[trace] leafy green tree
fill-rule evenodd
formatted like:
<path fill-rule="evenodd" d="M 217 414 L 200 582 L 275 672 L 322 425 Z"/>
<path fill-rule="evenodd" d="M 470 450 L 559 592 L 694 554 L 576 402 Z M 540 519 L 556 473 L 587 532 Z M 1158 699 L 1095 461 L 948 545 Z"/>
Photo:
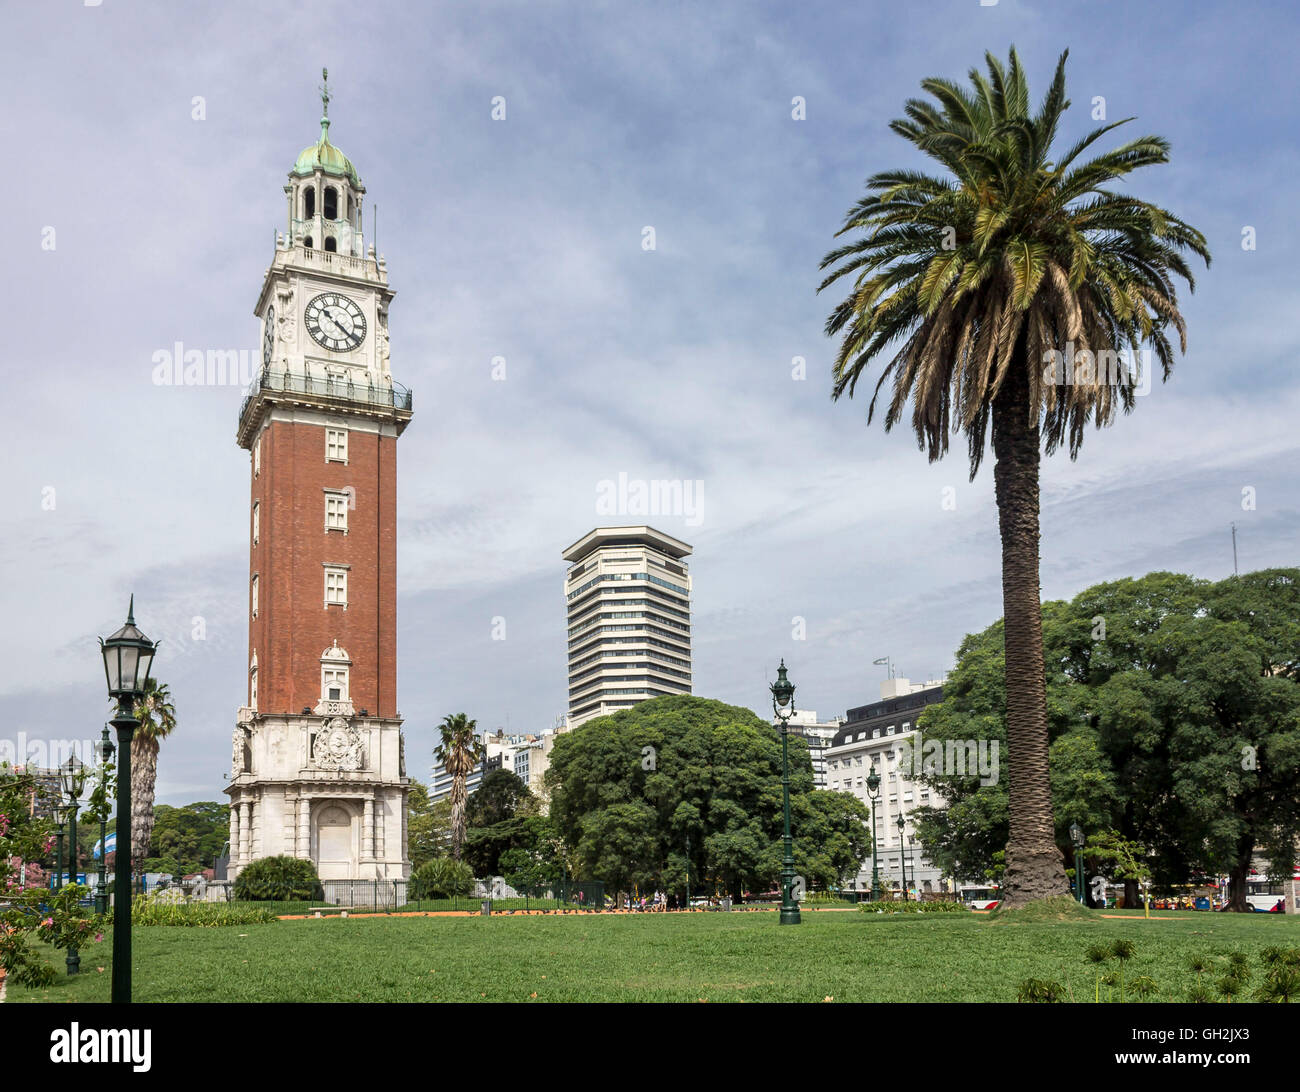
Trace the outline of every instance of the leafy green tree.
<path fill-rule="evenodd" d="M 512 818 L 522 810 L 526 812 L 533 801 L 533 796 L 527 785 L 512 770 L 498 769 L 487 774 L 467 800 L 466 820 L 468 828 L 487 827 Z"/>
<path fill-rule="evenodd" d="M 1112 829 L 1120 839 L 1151 847 L 1150 867 L 1157 883 L 1184 883 L 1199 873 L 1230 873 L 1233 909 L 1246 909 L 1245 890 L 1252 854 L 1262 850 L 1279 873 L 1290 869 L 1300 831 L 1294 787 L 1300 780 L 1300 682 L 1296 662 L 1300 641 L 1300 569 L 1272 569 L 1214 583 L 1168 572 L 1090 586 L 1068 603 L 1045 603 L 1042 612 L 1047 662 L 1054 667 L 1045 674 L 1056 845 L 1064 861 L 1072 855 L 1067 827 L 1076 821 L 1091 834 Z M 971 777 L 926 777 L 951 803 L 945 812 L 923 809 L 917 829 L 930 859 L 945 868 L 956 859 L 967 879 L 992 865 L 992 850 L 1006 835 L 1008 796 L 1005 778 L 984 787 Z M 941 704 L 928 708 L 918 721 L 927 738 L 1006 740 L 1002 701 L 1001 622 L 963 640 Z M 1126 900 L 1137 900 L 1136 877 L 1126 882 Z"/>
<path fill-rule="evenodd" d="M 441 739 L 434 749 L 435 758 L 452 777 L 451 806 L 451 852 L 454 859 L 459 860 L 466 833 L 467 778 L 484 754 L 484 746 L 476 733 L 476 721 L 469 719 L 463 712 L 446 716 L 439 727 Z"/>
<path fill-rule="evenodd" d="M 417 867 L 432 858 L 449 854 L 451 845 L 451 802 L 448 797 L 435 802 L 429 800 L 428 787 L 422 783 L 412 780 L 408 797 L 408 851 L 413 868 Z"/>
<path fill-rule="evenodd" d="M 162 871 L 190 874 L 213 866 L 229 837 L 229 805 L 206 801 L 178 807 L 158 804 L 154 810 L 154 824 L 148 849 L 148 857 L 141 867 L 145 872 Z M 173 867 L 155 867 L 169 861 Z M 97 827 L 93 838 L 98 839 Z"/>
<path fill-rule="evenodd" d="M 488 774 L 467 801 L 467 828 L 464 852 L 466 860 L 478 876 L 497 875 L 500 871 L 500 859 L 503 852 L 522 844 L 526 818 L 536 812 L 536 801 L 526 784 L 511 771 L 500 768 Z"/>
<path fill-rule="evenodd" d="M 674 696 L 653 699 L 608 717 L 596 718 L 557 738 L 546 776 L 555 828 L 571 850 L 579 876 L 602 880 L 612 891 L 660 889 L 685 893 L 688 868 L 692 891 L 721 890 L 735 898 L 774 886 L 780 871 L 782 814 L 780 739 L 775 729 L 749 710 L 698 697 Z M 847 832 L 849 805 L 824 798 L 840 794 L 816 793 L 805 740 L 790 738 L 792 825 L 797 864 L 808 882 L 830 881 L 869 835 Z"/>
<path fill-rule="evenodd" d="M 1078 158 L 1101 137 L 1131 118 L 1101 126 L 1059 154 L 1053 147 L 1068 102 L 1063 53 L 1041 107 L 1032 113 L 1027 80 L 1014 48 L 1007 65 L 986 53 L 987 77 L 972 67 L 969 88 L 947 79 L 925 79 L 921 86 L 936 102 L 912 99 L 890 128 L 943 168 L 938 176 L 904 168 L 875 174 L 838 234 L 852 239 L 824 256 L 822 291 L 848 276 L 852 290 L 827 318 L 826 334 L 842 336 L 834 367 L 833 398 L 850 395 L 882 354 L 890 354 L 876 382 L 868 416 L 872 419 L 880 391 L 893 380 L 883 421 L 887 431 L 902 419 L 910 399 L 912 431 L 932 462 L 946 454 L 952 429 L 964 434 L 972 480 L 983 460 L 990 425 L 1002 558 L 1009 784 L 1004 906 L 1061 894 L 1067 884 L 1054 836 L 1039 575 L 1039 473 L 1041 456 L 1064 446 L 1077 458 L 1090 419 L 1101 427 L 1135 406 L 1135 376 L 1117 354 L 1151 348 L 1167 379 L 1174 362 L 1171 330 L 1185 352 L 1186 334 L 1173 279 L 1195 284 L 1185 251 L 1210 261 L 1205 237 L 1170 212 L 1111 188 L 1137 168 L 1169 162 L 1169 143 L 1156 135 L 1140 137 L 1084 162 Z"/>
<path fill-rule="evenodd" d="M 566 862 L 562 853 L 562 844 L 555 823 L 547 816 L 528 816 L 518 820 L 519 828 L 513 844 L 499 855 L 499 871 L 509 885 L 517 890 L 538 892 L 553 887 L 561 881 L 566 870 Z"/>

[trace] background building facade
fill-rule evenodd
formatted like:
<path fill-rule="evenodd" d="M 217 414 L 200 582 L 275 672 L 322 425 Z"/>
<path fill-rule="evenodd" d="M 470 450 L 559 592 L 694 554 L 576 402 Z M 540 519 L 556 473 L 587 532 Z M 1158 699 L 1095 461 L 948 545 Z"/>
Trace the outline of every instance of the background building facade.
<path fill-rule="evenodd" d="M 912 779 L 910 764 L 900 764 L 900 755 L 915 742 L 917 717 L 926 706 L 942 701 L 942 679 L 914 686 L 905 678 L 893 678 L 881 683 L 881 701 L 848 710 L 847 717 L 824 753 L 828 789 L 849 792 L 871 805 L 866 778 L 874 764 L 881 779 L 876 805 L 876 842 L 881 885 L 901 890 L 905 867 L 907 886 L 922 893 L 948 890 L 950 886 L 937 868 L 924 859 L 920 842 L 916 839 L 912 816 L 914 809 L 924 806 L 943 807 L 945 802 L 940 795 Z M 859 890 L 870 890 L 873 861 L 868 857 L 859 873 L 855 886 Z M 905 826 L 900 834 L 897 822 L 901 814 Z"/>
<path fill-rule="evenodd" d="M 569 564 L 564 585 L 567 608 L 568 689 L 568 723 L 573 728 L 594 717 L 612 713 L 657 696 L 692 693 L 691 612 L 691 583 L 688 566 L 681 560 L 692 552 L 690 546 L 649 526 L 596 527 L 561 554 Z"/>

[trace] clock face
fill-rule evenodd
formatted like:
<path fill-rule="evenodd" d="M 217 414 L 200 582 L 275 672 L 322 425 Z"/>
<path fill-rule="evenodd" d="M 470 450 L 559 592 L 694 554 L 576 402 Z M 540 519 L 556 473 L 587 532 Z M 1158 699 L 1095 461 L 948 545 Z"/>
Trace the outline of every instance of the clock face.
<path fill-rule="evenodd" d="M 308 331 L 316 342 L 326 349 L 335 352 L 348 352 L 356 349 L 363 343 L 366 333 L 366 321 L 360 308 L 352 299 L 337 293 L 324 293 L 313 298 L 305 307 L 304 320 Z"/>
<path fill-rule="evenodd" d="M 274 307 L 269 307 L 265 318 L 263 351 L 264 365 L 269 365 L 273 351 L 274 339 L 275 312 Z"/>

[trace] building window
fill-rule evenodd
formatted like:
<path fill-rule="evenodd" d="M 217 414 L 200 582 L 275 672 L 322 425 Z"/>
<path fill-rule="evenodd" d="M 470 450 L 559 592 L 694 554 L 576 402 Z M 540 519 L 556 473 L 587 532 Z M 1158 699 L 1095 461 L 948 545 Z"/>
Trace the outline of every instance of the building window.
<path fill-rule="evenodd" d="M 325 572 L 325 605 L 340 605 L 346 608 L 347 602 L 347 570 L 340 567 L 326 567 Z"/>
<path fill-rule="evenodd" d="M 260 456 L 261 448 L 261 438 L 259 436 L 254 446 L 253 457 L 253 465 L 255 478 L 260 475 L 260 466 L 261 460 Z"/>
<path fill-rule="evenodd" d="M 322 672 L 322 700 L 342 702 L 348 700 L 348 679 L 349 669 L 345 667 L 323 667 Z"/>
<path fill-rule="evenodd" d="M 304 245 L 305 249 L 313 249 L 314 244 L 312 236 L 307 236 L 304 240 Z"/>
<path fill-rule="evenodd" d="M 251 613 L 253 618 L 257 618 L 259 606 L 259 576 L 254 573 L 251 583 Z"/>
<path fill-rule="evenodd" d="M 325 527 L 327 531 L 334 530 L 347 532 L 347 517 L 349 496 L 347 493 L 327 491 L 325 495 Z"/>
<path fill-rule="evenodd" d="M 254 545 L 258 544 L 260 537 L 260 502 L 254 502 L 252 510 L 252 541 Z"/>
<path fill-rule="evenodd" d="M 255 654 L 253 661 L 250 667 L 249 680 L 249 708 L 256 711 L 258 707 L 258 669 Z"/>
<path fill-rule="evenodd" d="M 314 187 L 307 187 L 304 191 L 304 200 L 303 213 L 305 219 L 312 219 L 315 215 L 315 191 Z M 306 244 L 310 246 L 310 239 Z"/>
<path fill-rule="evenodd" d="M 338 219 L 337 212 L 337 192 L 334 187 L 330 186 L 325 188 L 324 193 L 323 212 L 325 220 L 334 220 Z"/>
<path fill-rule="evenodd" d="M 335 238 L 331 236 L 327 236 L 324 243 L 324 250 L 327 252 L 337 252 L 337 246 Z"/>
<path fill-rule="evenodd" d="M 347 430 L 326 428 L 326 461 L 347 462 Z"/>

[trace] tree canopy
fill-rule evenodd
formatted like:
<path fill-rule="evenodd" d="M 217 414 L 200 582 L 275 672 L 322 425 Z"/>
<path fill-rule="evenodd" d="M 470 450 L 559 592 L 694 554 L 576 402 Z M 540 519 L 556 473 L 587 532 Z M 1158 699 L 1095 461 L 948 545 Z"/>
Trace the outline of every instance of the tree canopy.
<path fill-rule="evenodd" d="M 1088 832 L 1115 830 L 1120 837 L 1153 847 L 1152 869 L 1156 883 L 1184 883 L 1201 874 L 1230 874 L 1234 904 L 1242 908 L 1252 853 L 1263 852 L 1277 872 L 1290 872 L 1300 837 L 1300 812 L 1295 803 L 1300 770 L 1300 569 L 1271 569 L 1213 582 L 1164 571 L 1089 587 L 1069 602 L 1044 603 L 1043 622 L 1049 721 L 1051 785 L 1058 846 L 1068 856 L 1070 824 L 1077 821 Z M 1006 779 L 981 787 L 975 779 L 937 774 L 926 779 L 951 801 L 946 811 L 924 810 L 917 828 L 930 860 L 950 870 L 956 861 L 963 878 L 978 878 L 994 868 L 993 854 L 1006 840 Z M 927 739 L 999 739 L 1005 747 L 1001 621 L 963 641 L 941 703 L 925 711 L 918 724 Z"/>
<path fill-rule="evenodd" d="M 775 886 L 779 875 L 782 846 L 781 747 L 779 733 L 749 710 L 690 695 L 655 698 L 613 715 L 594 719 L 557 738 L 545 780 L 551 792 L 551 816 L 583 877 L 600 880 L 613 890 L 685 890 L 688 878 L 693 891 L 710 888 L 738 897 Z M 832 884 L 855 872 L 870 850 L 869 811 L 854 797 L 816 790 L 805 740 L 789 737 L 792 829 L 796 869 L 809 886 Z"/>

